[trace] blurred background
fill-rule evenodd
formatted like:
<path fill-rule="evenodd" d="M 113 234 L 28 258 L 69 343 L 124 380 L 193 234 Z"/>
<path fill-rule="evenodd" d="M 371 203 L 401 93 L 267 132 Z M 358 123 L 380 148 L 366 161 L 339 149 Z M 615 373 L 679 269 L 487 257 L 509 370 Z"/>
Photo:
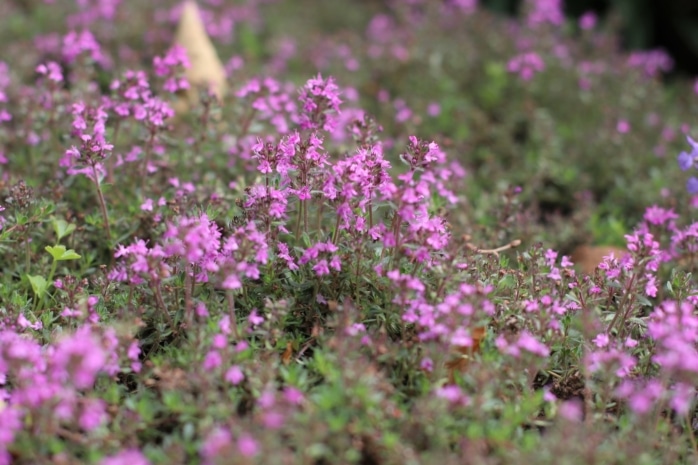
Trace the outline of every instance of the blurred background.
<path fill-rule="evenodd" d="M 622 36 L 623 46 L 629 49 L 663 48 L 675 59 L 675 68 L 667 75 L 671 77 L 683 74 L 698 75 L 698 0 L 564 0 L 565 13 L 568 17 L 577 18 L 589 11 L 595 12 L 602 19 L 614 11 L 622 18 Z M 500 14 L 517 17 L 522 6 L 522 0 L 481 0 L 481 5 Z"/>

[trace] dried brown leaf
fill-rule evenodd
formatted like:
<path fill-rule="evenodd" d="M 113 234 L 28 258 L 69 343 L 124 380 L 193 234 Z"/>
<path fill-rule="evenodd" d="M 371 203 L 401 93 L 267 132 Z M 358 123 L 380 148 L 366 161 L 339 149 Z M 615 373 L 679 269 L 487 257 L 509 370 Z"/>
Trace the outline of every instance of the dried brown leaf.
<path fill-rule="evenodd" d="M 288 341 L 284 352 L 282 355 L 282 363 L 287 366 L 290 362 L 293 354 L 293 349 L 292 342 Z"/>
<path fill-rule="evenodd" d="M 622 248 L 613 246 L 597 246 L 583 245 L 576 248 L 571 255 L 571 259 L 580 269 L 584 274 L 592 274 L 598 265 L 603 262 L 604 257 L 613 254 L 618 260 L 628 253 L 628 251 Z"/>
<path fill-rule="evenodd" d="M 471 360 L 473 354 L 477 353 L 480 349 L 482 340 L 486 337 L 487 328 L 482 326 L 473 329 L 470 337 L 472 338 L 473 342 L 472 346 L 464 347 L 457 347 L 457 355 L 446 363 L 446 367 L 448 371 L 449 384 L 455 383 L 455 372 L 458 371 L 462 373 L 466 370 Z"/>

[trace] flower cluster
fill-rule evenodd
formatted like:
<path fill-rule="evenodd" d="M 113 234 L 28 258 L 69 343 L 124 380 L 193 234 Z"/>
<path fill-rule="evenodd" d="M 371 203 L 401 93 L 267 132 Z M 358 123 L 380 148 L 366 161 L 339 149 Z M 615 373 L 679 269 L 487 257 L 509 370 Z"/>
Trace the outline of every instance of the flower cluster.
<path fill-rule="evenodd" d="M 527 52 L 518 55 L 510 59 L 508 63 L 507 68 L 510 73 L 518 74 L 523 81 L 529 81 L 534 77 L 536 73 L 542 72 L 545 68 L 545 64 L 542 58 L 535 52 Z"/>
<path fill-rule="evenodd" d="M 72 106 L 73 124 L 73 135 L 80 140 L 80 147 L 73 146 L 65 152 L 64 156 L 60 161 L 60 165 L 69 168 L 69 174 L 75 174 L 82 173 L 93 177 L 93 182 L 98 182 L 92 170 L 102 170 L 102 162 L 111 155 L 113 145 L 105 140 L 107 113 L 102 105 L 92 106 L 79 101 Z"/>
<path fill-rule="evenodd" d="M 87 325 L 79 327 L 73 334 L 65 334 L 56 342 L 44 347 L 32 338 L 24 337 L 12 331 L 0 331 L 0 384 L 9 387 L 0 390 L 0 416 L 3 426 L 3 434 L 0 440 L 0 463 L 10 463 L 7 449 L 16 434 L 21 430 L 23 420 L 38 415 L 48 415 L 50 423 L 42 422 L 41 428 L 57 429 L 64 424 L 76 424 L 88 435 L 101 425 L 108 421 L 105 402 L 101 399 L 81 394 L 93 387 L 98 377 L 104 375 L 112 377 L 121 371 L 119 352 L 121 344 L 113 329 L 101 330 Z"/>

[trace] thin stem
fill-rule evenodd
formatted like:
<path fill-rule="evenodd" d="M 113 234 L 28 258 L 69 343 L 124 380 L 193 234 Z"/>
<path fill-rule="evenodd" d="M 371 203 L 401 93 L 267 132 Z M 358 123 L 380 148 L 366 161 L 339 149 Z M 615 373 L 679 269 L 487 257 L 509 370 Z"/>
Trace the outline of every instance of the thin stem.
<path fill-rule="evenodd" d="M 363 247 L 363 242 L 361 242 L 359 248 L 356 259 L 356 272 L 355 276 L 356 282 L 356 296 L 357 302 L 359 299 L 359 287 L 360 289 L 359 280 L 360 276 L 361 262 Z"/>
<path fill-rule="evenodd" d="M 336 219 L 335 229 L 333 235 L 332 242 L 335 246 L 337 243 L 337 242 L 339 234 L 340 218 L 338 214 L 337 216 L 337 221 Z"/>
<path fill-rule="evenodd" d="M 235 308 L 235 301 L 234 292 L 231 288 L 227 292 L 228 305 L 229 311 L 232 327 L 233 334 L 236 340 L 239 336 L 237 325 L 236 315 Z"/>
<path fill-rule="evenodd" d="M 112 238 L 110 228 L 109 220 L 105 201 L 101 187 L 96 167 L 96 165 L 92 164 L 93 171 L 94 181 L 96 188 L 100 207 L 109 244 L 110 249 L 111 247 L 111 242 Z"/>
<path fill-rule="evenodd" d="M 300 199 L 299 198 L 298 209 L 298 213 L 296 227 L 295 232 L 295 236 L 296 240 L 298 240 L 300 236 L 300 227 L 303 215 L 304 201 Z"/>
<path fill-rule="evenodd" d="M 175 330 L 174 322 L 168 312 L 163 300 L 160 288 L 159 282 L 152 285 L 155 296 L 157 305 L 165 317 L 170 327 L 171 327 L 174 332 Z"/>
<path fill-rule="evenodd" d="M 108 158 L 107 163 L 107 181 L 110 185 L 114 183 L 114 160 L 113 156 Z M 112 138 L 112 144 L 115 148 L 119 132 L 121 120 L 116 120 L 115 126 Z"/>
<path fill-rule="evenodd" d="M 308 202 L 305 200 L 303 201 L 304 205 L 303 212 L 304 232 L 308 234 Z"/>
<path fill-rule="evenodd" d="M 317 210 L 317 220 L 316 231 L 317 237 L 323 237 L 322 232 L 322 218 L 324 207 L 325 206 L 324 202 L 321 202 Z"/>
<path fill-rule="evenodd" d="M 615 325 L 619 320 L 619 316 L 623 313 L 623 317 L 621 323 L 625 321 L 626 317 L 624 308 L 628 302 L 629 295 L 634 283 L 637 274 L 633 274 L 630 281 L 629 285 L 625 288 L 626 292 L 613 318 L 606 331 L 606 335 L 611 335 L 611 332 Z"/>
<path fill-rule="evenodd" d="M 493 254 L 496 256 L 498 256 L 500 252 L 514 248 L 521 244 L 521 240 L 516 239 L 505 245 L 492 249 L 481 249 L 469 243 L 466 244 L 466 247 L 473 251 L 477 253 L 486 254 Z"/>
<path fill-rule="evenodd" d="M 189 272 L 189 265 L 185 263 L 184 270 L 184 288 L 185 318 L 187 325 L 187 327 L 191 327 L 193 323 L 193 314 L 192 291 L 193 287 L 192 283 L 193 279 Z M 193 268 L 192 273 L 193 275 Z"/>
<path fill-rule="evenodd" d="M 44 303 L 46 294 L 48 290 L 48 286 L 50 286 L 53 281 L 54 276 L 57 268 L 57 260 L 53 259 L 51 269 L 47 281 L 47 286 L 44 293 L 41 296 L 35 308 L 36 311 L 42 311 Z"/>
<path fill-rule="evenodd" d="M 142 170 L 141 177 L 142 180 L 141 185 L 141 192 L 144 196 L 148 167 L 150 159 L 151 154 L 153 147 L 155 135 L 155 131 L 151 130 L 149 139 L 147 141 Z"/>
<path fill-rule="evenodd" d="M 30 271 L 30 254 L 31 252 L 29 236 L 25 241 L 25 271 L 28 275 Z"/>
<path fill-rule="evenodd" d="M 688 412 L 685 417 L 686 423 L 686 428 L 689 432 L 689 437 L 695 456 L 698 457 L 698 444 L 692 424 L 690 415 Z"/>

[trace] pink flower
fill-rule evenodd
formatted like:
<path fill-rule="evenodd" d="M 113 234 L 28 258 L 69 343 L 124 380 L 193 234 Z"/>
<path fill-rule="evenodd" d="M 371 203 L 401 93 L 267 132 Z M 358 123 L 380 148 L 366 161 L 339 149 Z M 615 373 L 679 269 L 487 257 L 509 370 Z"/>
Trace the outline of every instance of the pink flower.
<path fill-rule="evenodd" d="M 427 108 L 427 114 L 432 117 L 434 117 L 438 116 L 441 112 L 441 107 L 439 103 L 437 102 L 430 102 Z"/>
<path fill-rule="evenodd" d="M 609 342 L 609 338 L 607 334 L 605 333 L 599 333 L 593 340 L 594 344 L 598 347 L 601 348 L 608 346 Z"/>
<path fill-rule="evenodd" d="M 255 439 L 249 434 L 244 433 L 237 439 L 237 446 L 240 454 L 246 457 L 253 457 L 259 453 L 259 446 Z"/>
<path fill-rule="evenodd" d="M 40 330 L 43 326 L 42 322 L 39 320 L 32 324 L 24 315 L 23 313 L 20 313 L 17 320 L 17 324 L 22 328 L 28 328 L 36 330 Z"/>
<path fill-rule="evenodd" d="M 584 30 L 591 30 L 596 26 L 597 22 L 597 17 L 595 13 L 590 11 L 583 14 L 579 19 L 579 27 Z"/>
<path fill-rule="evenodd" d="M 219 427 L 217 427 L 208 434 L 204 440 L 200 450 L 200 454 L 204 460 L 203 464 L 214 464 L 216 457 L 224 454 L 231 443 L 232 439 L 230 432 L 226 429 Z"/>
<path fill-rule="evenodd" d="M 100 399 L 86 399 L 83 401 L 82 410 L 78 422 L 81 428 L 87 431 L 91 431 L 98 427 L 107 420 L 106 407 L 106 403 Z"/>
<path fill-rule="evenodd" d="M 621 134 L 625 134 L 629 132 L 631 128 L 629 122 L 625 120 L 622 119 L 617 122 L 616 128 L 617 132 Z"/>
<path fill-rule="evenodd" d="M 147 459 L 141 452 L 134 449 L 130 449 L 121 452 L 113 456 L 105 458 L 100 461 L 100 465 L 150 465 L 150 463 Z"/>
<path fill-rule="evenodd" d="M 203 366 L 204 370 L 208 371 L 216 368 L 221 365 L 222 359 L 220 353 L 216 351 L 211 351 L 206 354 L 203 362 Z"/>
<path fill-rule="evenodd" d="M 47 76 L 49 80 L 54 82 L 59 83 L 63 81 L 63 77 L 61 68 L 59 64 L 53 61 L 51 61 L 44 64 L 37 65 L 36 72 L 40 74 Z"/>
<path fill-rule="evenodd" d="M 433 369 L 433 362 L 431 358 L 427 357 L 425 357 L 420 363 L 420 368 L 425 371 L 430 373 Z"/>
<path fill-rule="evenodd" d="M 342 103 L 339 97 L 340 92 L 331 76 L 325 81 L 320 74 L 316 78 L 309 79 L 301 91 L 299 99 L 302 105 L 302 111 L 300 115 L 300 124 L 302 129 L 321 129 L 331 133 L 334 129 L 337 121 L 336 114 L 340 112 L 339 106 Z"/>
<path fill-rule="evenodd" d="M 234 385 L 238 385 L 244 380 L 245 376 L 241 368 L 237 365 L 232 365 L 226 372 L 224 377 L 226 381 L 227 381 Z"/>
<path fill-rule="evenodd" d="M 468 405 L 469 399 L 467 395 L 465 395 L 459 386 L 452 385 L 448 385 L 436 389 L 435 392 L 436 397 L 446 400 L 452 404 Z"/>
<path fill-rule="evenodd" d="M 671 391 L 671 396 L 670 405 L 677 414 L 681 415 L 685 415 L 688 413 L 691 406 L 696 401 L 696 389 L 694 385 L 683 383 L 677 383 Z"/>
<path fill-rule="evenodd" d="M 577 401 L 566 401 L 561 404 L 559 408 L 559 415 L 569 421 L 576 422 L 580 422 L 583 417 L 583 413 L 581 403 Z"/>
<path fill-rule="evenodd" d="M 284 389 L 284 397 L 286 401 L 293 405 L 298 405 L 302 404 L 304 400 L 304 396 L 302 392 L 293 386 L 289 386 Z"/>
<path fill-rule="evenodd" d="M 539 341 L 532 335 L 526 331 L 523 331 L 520 335 L 517 345 L 521 348 L 533 354 L 538 355 L 542 357 L 548 357 L 550 353 L 550 349 L 545 345 Z"/>
<path fill-rule="evenodd" d="M 629 56 L 627 61 L 627 65 L 632 68 L 643 69 L 645 77 L 652 78 L 657 76 L 662 72 L 670 72 L 674 65 L 674 61 L 668 53 L 661 49 L 655 49 L 653 50 L 632 52 Z"/>
<path fill-rule="evenodd" d="M 263 323 L 265 319 L 264 318 L 263 316 L 259 315 L 256 309 L 253 309 L 248 318 L 249 321 L 251 326 L 257 326 Z"/>
<path fill-rule="evenodd" d="M 262 422 L 265 427 L 272 430 L 279 429 L 284 425 L 285 417 L 280 412 L 270 411 L 262 413 Z"/>
<path fill-rule="evenodd" d="M 646 274 L 645 277 L 647 278 L 647 282 L 645 286 L 645 292 L 648 296 L 652 297 L 656 297 L 657 296 L 658 288 L 655 275 L 650 274 Z"/>
<path fill-rule="evenodd" d="M 526 3 L 530 9 L 526 19 L 529 26 L 534 27 L 545 24 L 550 24 L 556 26 L 561 26 L 564 22 L 564 15 L 561 0 L 527 0 Z"/>

